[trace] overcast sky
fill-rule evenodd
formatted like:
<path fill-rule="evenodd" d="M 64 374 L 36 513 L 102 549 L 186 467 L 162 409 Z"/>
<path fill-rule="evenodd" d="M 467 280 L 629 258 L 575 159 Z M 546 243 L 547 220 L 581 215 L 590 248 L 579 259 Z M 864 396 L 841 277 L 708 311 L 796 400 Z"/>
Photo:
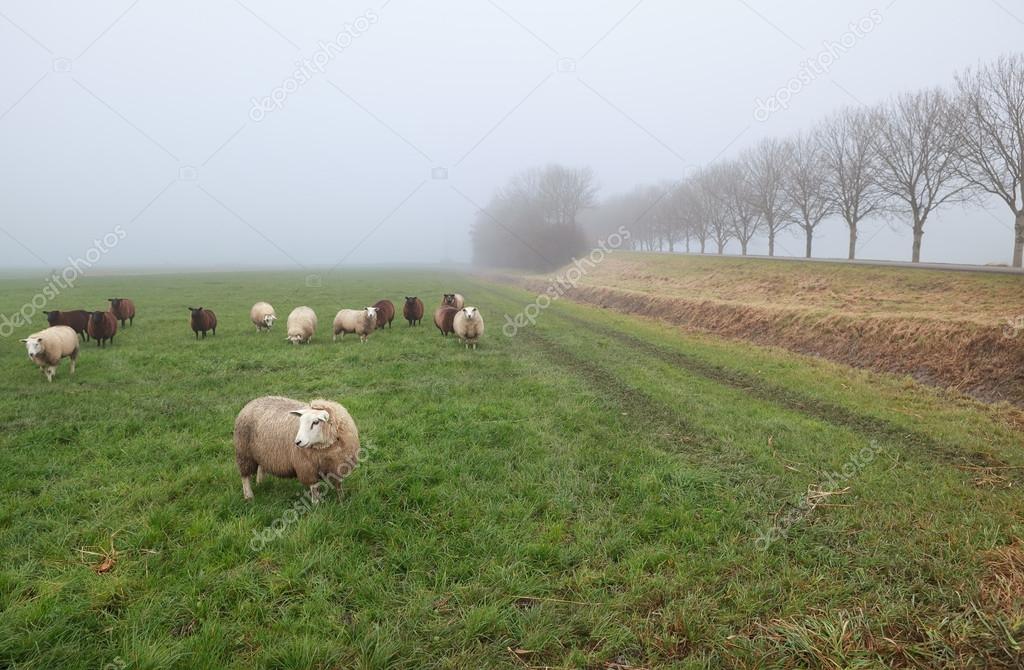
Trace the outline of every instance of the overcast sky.
<path fill-rule="evenodd" d="M 790 134 L 844 105 L 872 104 L 902 90 L 950 83 L 956 70 L 1020 47 L 1024 8 L 1005 0 L 843 2 L 728 0 L 683 3 L 660 0 L 593 2 L 482 0 L 417 3 L 408 0 L 294 3 L 253 0 L 66 2 L 0 0 L 0 268 L 58 269 L 113 231 L 120 239 L 103 253 L 102 266 L 318 266 L 359 263 L 469 260 L 468 227 L 475 211 L 512 172 L 551 161 L 594 168 L 604 196 L 646 182 L 674 179 L 720 155 L 730 155 L 768 135 Z M 1003 205 L 988 210 L 948 208 L 929 221 L 924 238 L 923 261 L 1008 262 L 1012 218 Z M 869 221 L 859 253 L 862 257 L 908 259 L 910 232 Z M 834 63 L 802 85 L 783 110 L 757 115 L 758 104 L 798 75 L 808 59 Z M 829 223 L 816 242 L 816 255 L 845 256 L 847 233 L 840 222 Z M 786 234 L 779 240 L 780 253 L 801 253 L 800 239 Z M 875 24 L 850 39 L 850 23 Z"/>

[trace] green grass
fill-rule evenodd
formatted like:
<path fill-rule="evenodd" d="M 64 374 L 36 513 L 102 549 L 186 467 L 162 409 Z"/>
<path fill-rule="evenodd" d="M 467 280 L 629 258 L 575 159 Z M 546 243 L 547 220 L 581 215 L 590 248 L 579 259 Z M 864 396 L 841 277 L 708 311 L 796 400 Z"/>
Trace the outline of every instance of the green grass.
<path fill-rule="evenodd" d="M 1021 440 L 995 410 L 906 382 L 779 352 L 722 341 L 567 303 L 557 303 L 512 339 L 502 335 L 503 314 L 519 312 L 534 296 L 467 277 L 380 270 L 328 275 L 322 288 L 306 288 L 300 275 L 234 274 L 90 278 L 55 306 L 98 306 L 113 293 L 135 298 L 139 318 L 104 351 L 85 344 L 74 378 L 64 363 L 49 386 L 16 341 L 28 328 L 0 342 L 0 665 L 29 668 L 275 667 L 294 668 L 674 667 L 1016 667 L 1024 638 L 1022 604 L 1002 609 L 985 598 L 992 574 L 984 553 L 1024 537 Z M 309 511 L 287 516 L 303 492 L 293 479 L 257 485 L 254 503 L 243 502 L 230 439 L 233 419 L 245 401 L 266 394 L 337 399 L 354 415 L 369 454 L 336 497 Z M 335 310 L 418 293 L 431 310 L 444 290 L 459 290 L 486 316 L 489 333 L 477 352 L 443 340 L 429 322 L 413 330 L 400 321 L 362 346 L 355 338 L 331 344 L 330 325 Z M 316 309 L 321 326 L 312 346 L 294 347 L 284 342 L 283 323 L 261 336 L 248 323 L 248 309 L 255 300 L 272 301 L 282 318 L 299 303 Z M 846 491 L 809 512 L 799 510 L 800 496 L 871 447 L 878 455 L 832 484 Z M 193 341 L 186 304 L 214 308 L 221 323 L 216 337 Z M 40 288 L 29 280 L 9 279 L 0 284 L 0 312 L 10 313 Z M 253 549 L 253 537 L 281 518 L 292 518 L 277 537 Z M 100 575 L 95 569 L 114 542 L 114 569 Z M 784 526 L 766 546 L 758 540 L 777 523 Z"/>

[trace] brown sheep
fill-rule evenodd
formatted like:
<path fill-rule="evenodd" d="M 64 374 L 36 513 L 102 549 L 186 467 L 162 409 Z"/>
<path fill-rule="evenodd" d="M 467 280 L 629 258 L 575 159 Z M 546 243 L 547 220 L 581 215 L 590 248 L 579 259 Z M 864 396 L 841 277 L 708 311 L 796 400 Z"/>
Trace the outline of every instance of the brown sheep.
<path fill-rule="evenodd" d="M 452 307 L 442 306 L 436 309 L 433 316 L 435 325 L 445 338 L 448 334 L 454 332 L 453 324 L 455 316 L 460 311 Z"/>
<path fill-rule="evenodd" d="M 243 495 L 247 501 L 253 498 L 250 478 L 255 475 L 259 484 L 267 473 L 284 478 L 295 478 L 309 488 L 313 503 L 320 500 L 320 481 L 330 479 L 339 491 L 341 480 L 353 471 L 358 461 L 360 445 L 357 427 L 347 410 L 338 403 L 325 400 L 313 400 L 308 404 L 284 397 L 268 396 L 251 400 L 238 414 L 233 428 L 236 460 L 242 481 Z"/>
<path fill-rule="evenodd" d="M 100 311 L 96 311 L 91 313 L 87 328 L 88 333 L 96 342 L 98 347 L 105 347 L 108 339 L 111 345 L 118 329 L 117 318 L 110 312 Z"/>
<path fill-rule="evenodd" d="M 71 327 L 78 335 L 83 337 L 87 342 L 89 339 L 87 329 L 90 316 L 90 312 L 85 310 L 77 310 L 63 311 L 56 310 L 43 312 L 47 317 L 48 325 L 55 326 L 61 325 Z"/>
<path fill-rule="evenodd" d="M 61 325 L 47 328 L 21 340 L 25 344 L 29 358 L 41 369 L 48 382 L 52 382 L 57 367 L 62 359 L 66 357 L 70 358 L 70 372 L 74 375 L 79 349 L 79 338 L 71 327 Z"/>
<path fill-rule="evenodd" d="M 422 320 L 424 313 L 424 304 L 418 297 L 414 296 L 410 297 L 406 295 L 403 310 L 403 316 L 408 322 L 409 326 L 414 326 L 419 324 Z"/>
<path fill-rule="evenodd" d="M 188 307 L 191 313 L 190 324 L 197 340 L 199 339 L 201 333 L 204 339 L 208 331 L 212 331 L 213 336 L 216 334 L 217 320 L 215 313 L 211 310 L 205 309 L 202 307 L 196 308 Z"/>
<path fill-rule="evenodd" d="M 464 305 L 464 299 L 462 295 L 457 293 L 447 293 L 443 295 L 442 306 L 454 307 L 456 309 L 462 309 Z"/>
<path fill-rule="evenodd" d="M 125 327 L 125 323 L 127 320 L 129 325 L 133 325 L 135 313 L 135 306 L 132 300 L 125 298 L 109 298 L 108 300 L 111 304 L 110 310 L 120 322 L 121 328 Z"/>
<path fill-rule="evenodd" d="M 376 329 L 382 329 L 386 325 L 390 328 L 396 312 L 394 304 L 389 300 L 385 299 L 377 302 L 372 305 L 377 308 L 377 322 Z"/>

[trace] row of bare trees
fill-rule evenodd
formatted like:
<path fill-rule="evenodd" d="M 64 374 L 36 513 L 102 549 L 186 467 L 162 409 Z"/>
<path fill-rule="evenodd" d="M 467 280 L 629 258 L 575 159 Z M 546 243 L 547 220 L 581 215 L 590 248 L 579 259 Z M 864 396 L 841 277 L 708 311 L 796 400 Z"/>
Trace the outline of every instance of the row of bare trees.
<path fill-rule="evenodd" d="M 1006 203 L 1014 217 L 1013 265 L 1021 268 L 1024 251 L 1024 56 L 1010 55 L 958 74 L 952 90 L 932 89 L 904 93 L 875 108 L 846 108 L 809 130 L 785 139 L 768 138 L 734 158 L 706 166 L 681 182 L 643 187 L 609 199 L 588 220 L 598 234 L 627 220 L 637 222 L 631 227 L 633 243 L 641 248 L 673 251 L 681 244 L 704 253 L 712 246 L 720 255 L 730 241 L 737 240 L 744 255 L 754 237 L 766 236 L 769 255 L 774 255 L 778 234 L 791 227 L 805 238 L 805 256 L 811 257 L 815 233 L 829 217 L 839 217 L 849 230 L 849 259 L 855 259 L 859 224 L 868 217 L 883 216 L 912 232 L 912 262 L 919 262 L 925 227 L 933 212 L 946 205 L 994 197 Z"/>

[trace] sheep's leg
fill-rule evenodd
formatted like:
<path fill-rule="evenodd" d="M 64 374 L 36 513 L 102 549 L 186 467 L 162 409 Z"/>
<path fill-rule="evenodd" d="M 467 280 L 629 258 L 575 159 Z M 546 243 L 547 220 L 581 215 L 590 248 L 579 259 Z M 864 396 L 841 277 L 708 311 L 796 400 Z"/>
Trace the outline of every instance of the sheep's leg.
<path fill-rule="evenodd" d="M 317 504 L 321 502 L 322 498 L 320 483 L 318 482 L 309 487 L 311 501 L 313 504 Z"/>
<path fill-rule="evenodd" d="M 72 354 L 70 358 L 70 375 L 75 373 L 78 354 L 78 348 Z"/>
<path fill-rule="evenodd" d="M 249 476 L 242 476 L 242 487 L 244 499 L 248 501 L 253 499 L 254 495 L 252 490 Z"/>
<path fill-rule="evenodd" d="M 46 377 L 48 382 L 52 382 L 53 377 L 55 373 L 55 366 L 46 366 L 44 373 Z"/>
<path fill-rule="evenodd" d="M 264 481 L 265 477 L 265 473 L 262 466 L 257 466 L 256 483 L 258 484 Z"/>

